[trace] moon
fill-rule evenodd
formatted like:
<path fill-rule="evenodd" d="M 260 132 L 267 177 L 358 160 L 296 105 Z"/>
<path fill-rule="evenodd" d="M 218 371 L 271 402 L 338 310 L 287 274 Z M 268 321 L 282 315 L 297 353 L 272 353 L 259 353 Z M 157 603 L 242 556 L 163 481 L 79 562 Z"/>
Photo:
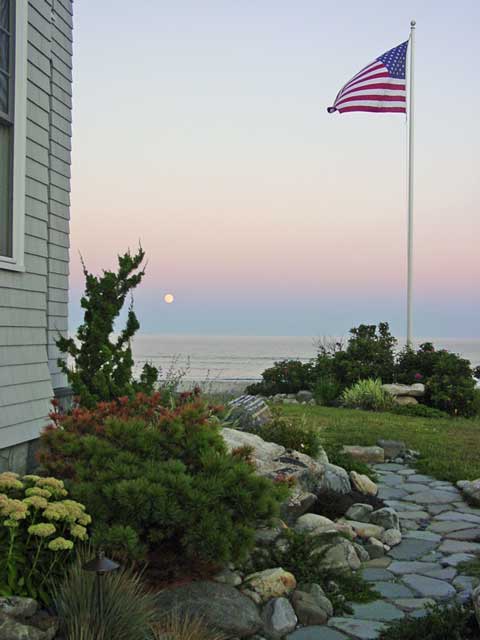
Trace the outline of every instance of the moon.
<path fill-rule="evenodd" d="M 164 295 L 164 302 L 168 304 L 170 304 L 174 302 L 174 297 L 172 294 L 168 293 Z"/>

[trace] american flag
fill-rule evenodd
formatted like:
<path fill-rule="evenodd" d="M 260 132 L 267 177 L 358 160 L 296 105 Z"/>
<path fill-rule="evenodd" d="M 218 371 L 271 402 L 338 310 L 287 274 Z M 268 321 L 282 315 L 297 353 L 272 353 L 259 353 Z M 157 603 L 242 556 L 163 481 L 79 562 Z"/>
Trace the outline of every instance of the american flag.
<path fill-rule="evenodd" d="M 332 106 L 326 110 L 330 113 L 337 112 L 344 113 L 358 111 L 379 113 L 383 112 L 406 113 L 406 60 L 408 41 L 406 41 L 383 54 L 356 74 L 339 92 Z"/>

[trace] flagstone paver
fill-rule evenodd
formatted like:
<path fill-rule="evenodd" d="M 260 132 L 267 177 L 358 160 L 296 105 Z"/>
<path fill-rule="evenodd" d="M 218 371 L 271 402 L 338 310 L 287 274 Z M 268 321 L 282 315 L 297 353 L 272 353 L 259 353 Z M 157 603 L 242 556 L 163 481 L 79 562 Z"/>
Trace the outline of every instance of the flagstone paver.
<path fill-rule="evenodd" d="M 415 469 L 396 463 L 384 463 L 373 466 L 378 475 L 379 497 L 397 512 L 403 537 L 402 542 L 388 551 L 386 556 L 363 563 L 362 575 L 382 598 L 370 603 L 353 605 L 353 614 L 331 618 L 327 627 L 305 627 L 287 637 L 292 640 L 370 640 L 377 640 L 386 622 L 407 617 L 420 617 L 426 615 L 429 606 L 436 602 L 443 603 L 456 599 L 463 601 L 469 598 L 473 589 L 480 583 L 479 579 L 458 574 L 458 565 L 480 553 L 480 510 L 472 507 L 462 500 L 458 490 L 454 484 L 417 473 Z M 314 629 L 322 629 L 338 635 L 324 635 L 312 633 Z"/>

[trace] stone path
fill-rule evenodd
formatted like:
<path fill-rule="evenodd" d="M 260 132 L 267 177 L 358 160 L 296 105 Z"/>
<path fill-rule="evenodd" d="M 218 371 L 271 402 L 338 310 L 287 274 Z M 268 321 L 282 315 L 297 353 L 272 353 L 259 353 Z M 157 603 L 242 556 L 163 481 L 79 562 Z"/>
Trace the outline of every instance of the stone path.
<path fill-rule="evenodd" d="M 373 466 L 378 475 L 379 497 L 396 510 L 399 516 L 403 538 L 401 543 L 390 550 L 386 556 L 366 562 L 362 568 L 362 574 L 382 596 L 381 600 L 366 604 L 353 605 L 354 615 L 330 618 L 328 626 L 305 627 L 296 631 L 288 636 L 289 640 L 375 640 L 383 629 L 384 622 L 425 615 L 427 604 L 448 602 L 455 598 L 464 601 L 468 600 L 479 580 L 461 574 L 457 568 L 460 563 L 474 558 L 474 554 L 480 552 L 480 509 L 470 507 L 462 498 L 460 491 L 450 482 L 438 481 L 401 464 L 387 463 Z"/>

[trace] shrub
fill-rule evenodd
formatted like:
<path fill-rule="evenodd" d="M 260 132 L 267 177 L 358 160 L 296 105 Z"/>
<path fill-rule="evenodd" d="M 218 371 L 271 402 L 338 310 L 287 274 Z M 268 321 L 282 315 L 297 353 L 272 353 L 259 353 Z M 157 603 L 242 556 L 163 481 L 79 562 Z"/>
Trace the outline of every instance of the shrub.
<path fill-rule="evenodd" d="M 145 592 L 140 574 L 134 572 L 129 568 L 122 568 L 104 576 L 98 582 L 95 574 L 83 570 L 84 561 L 92 555 L 85 551 L 77 556 L 76 560 L 67 571 L 63 580 L 58 583 L 54 591 L 54 601 L 61 623 L 61 630 L 68 640 L 145 640 L 151 637 L 151 627 L 158 619 L 155 602 L 155 594 Z M 101 588 L 101 598 L 97 590 Z"/>
<path fill-rule="evenodd" d="M 84 321 L 77 330 L 76 339 L 60 337 L 56 343 L 60 351 L 66 355 L 67 359 L 59 359 L 58 363 L 61 369 L 66 375 L 75 395 L 83 406 L 93 407 L 97 401 L 109 401 L 121 396 L 133 396 L 136 391 L 152 392 L 158 377 L 158 370 L 149 364 L 145 364 L 139 382 L 133 379 L 133 361 L 131 349 L 131 340 L 140 326 L 131 305 L 129 309 L 126 324 L 115 341 L 109 339 L 114 329 L 114 324 L 122 309 L 127 295 L 142 281 L 145 271 L 139 270 L 144 257 L 141 247 L 134 257 L 128 252 L 118 258 L 118 272 L 104 271 L 103 276 L 99 278 L 88 272 L 83 265 L 86 282 L 84 295 L 81 300 L 81 306 L 85 310 Z"/>
<path fill-rule="evenodd" d="M 412 619 L 405 619 L 390 623 L 380 635 L 380 640 L 474 640 L 478 640 L 480 634 L 472 607 L 465 607 L 459 604 L 455 604 L 442 607 L 437 605 L 430 607 L 429 613 L 424 617 Z"/>
<path fill-rule="evenodd" d="M 140 396 L 132 400 L 125 398 L 118 403 L 100 404 L 92 410 L 76 408 L 69 415 L 53 414 L 54 424 L 42 435 L 40 459 L 45 468 L 69 480 L 73 495 L 87 504 L 95 520 L 94 540 L 111 551 L 137 557 L 156 551 L 161 544 L 163 549 L 174 549 L 180 554 L 206 561 L 225 562 L 244 556 L 253 543 L 255 527 L 260 523 L 266 523 L 277 513 L 280 501 L 286 497 L 286 488 L 265 478 L 256 476 L 252 467 L 242 457 L 229 455 L 220 432 L 221 424 L 214 416 L 215 411 L 199 398 L 184 394 L 178 406 L 165 408 L 158 394 L 150 399 Z"/>
<path fill-rule="evenodd" d="M 365 380 L 360 380 L 351 387 L 343 392 L 342 397 L 342 402 L 345 407 L 376 411 L 385 411 L 391 408 L 393 404 L 393 398 L 387 391 L 383 389 L 381 379 L 367 379 Z"/>
<path fill-rule="evenodd" d="M 321 447 L 320 437 L 318 431 L 313 425 L 309 423 L 306 416 L 296 417 L 291 417 L 283 416 L 278 408 L 273 408 L 273 419 L 267 424 L 252 429 L 253 432 L 265 440 L 271 442 L 281 445 L 288 449 L 294 449 L 315 458 L 319 454 Z"/>
<path fill-rule="evenodd" d="M 62 481 L 52 477 L 41 478 L 35 475 L 20 476 L 7 472 L 0 474 L 0 596 L 26 596 L 36 598 L 48 604 L 51 581 L 64 569 L 64 565 L 71 557 L 71 552 L 77 541 L 87 539 L 87 526 L 91 521 L 91 517 L 86 513 L 83 505 L 66 498 L 67 494 Z"/>
<path fill-rule="evenodd" d="M 323 375 L 317 379 L 313 387 L 313 392 L 316 403 L 325 406 L 334 406 L 340 395 L 342 388 L 339 382 L 331 375 Z"/>
<path fill-rule="evenodd" d="M 266 369 L 262 375 L 263 381 L 247 387 L 247 393 L 267 395 L 274 395 L 278 393 L 296 393 L 301 390 L 309 389 L 311 385 L 313 367 L 312 363 L 304 363 L 299 360 L 285 360 L 280 362 L 276 362 L 273 367 Z"/>
<path fill-rule="evenodd" d="M 394 405 L 391 411 L 396 414 L 414 417 L 419 417 L 437 419 L 444 419 L 450 416 L 445 412 L 423 404 L 417 404 L 415 405 Z"/>
<path fill-rule="evenodd" d="M 362 475 L 366 475 L 375 482 L 377 479 L 377 475 L 371 467 L 365 463 L 357 460 L 347 453 L 342 452 L 343 446 L 339 445 L 333 445 L 325 444 L 325 449 L 328 457 L 331 464 L 344 468 L 347 472 L 354 471 Z"/>

